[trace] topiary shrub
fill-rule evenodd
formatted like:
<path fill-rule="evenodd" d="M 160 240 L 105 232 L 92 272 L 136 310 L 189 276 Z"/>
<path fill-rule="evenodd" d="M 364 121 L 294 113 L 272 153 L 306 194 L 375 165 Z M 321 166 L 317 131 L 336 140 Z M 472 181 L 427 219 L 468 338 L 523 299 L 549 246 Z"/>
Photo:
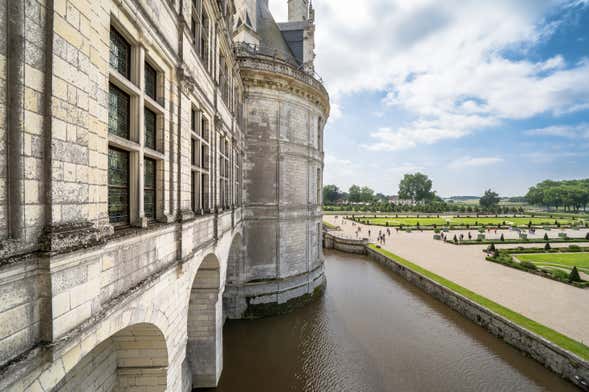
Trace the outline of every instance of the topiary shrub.
<path fill-rule="evenodd" d="M 505 241 L 504 235 L 502 234 L 501 234 L 500 239 L 500 241 L 503 241 L 501 242 Z"/>
<path fill-rule="evenodd" d="M 552 249 L 551 248 L 550 243 L 546 243 L 545 247 L 544 245 L 544 250 L 548 251 Z"/>
<path fill-rule="evenodd" d="M 582 281 L 579 274 L 577 269 L 576 266 L 574 266 L 570 273 L 569 277 L 568 278 L 570 282 L 580 282 Z"/>
<path fill-rule="evenodd" d="M 454 243 L 457 243 L 458 241 L 457 237 L 458 236 L 454 235 L 453 240 Z"/>
<path fill-rule="evenodd" d="M 585 239 L 589 240 L 589 232 L 588 232 L 585 237 Z"/>
<path fill-rule="evenodd" d="M 549 239 L 548 235 L 547 234 L 546 232 L 544 235 L 544 241 L 548 241 Z"/>
<path fill-rule="evenodd" d="M 489 253 L 490 252 L 495 252 L 496 250 L 495 244 L 492 242 L 487 249 Z"/>

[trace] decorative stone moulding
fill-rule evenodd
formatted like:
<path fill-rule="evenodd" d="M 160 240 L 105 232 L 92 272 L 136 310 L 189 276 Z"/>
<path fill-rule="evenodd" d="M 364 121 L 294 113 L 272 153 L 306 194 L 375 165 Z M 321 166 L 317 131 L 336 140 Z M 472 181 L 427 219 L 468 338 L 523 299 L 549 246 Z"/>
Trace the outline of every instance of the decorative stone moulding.
<path fill-rule="evenodd" d="M 106 243 L 106 238 L 114 233 L 114 229 L 111 225 L 97 226 L 90 222 L 77 222 L 45 227 L 44 231 L 40 239 L 40 250 L 44 252 L 55 253 L 62 253 L 79 249 L 100 245 Z"/>

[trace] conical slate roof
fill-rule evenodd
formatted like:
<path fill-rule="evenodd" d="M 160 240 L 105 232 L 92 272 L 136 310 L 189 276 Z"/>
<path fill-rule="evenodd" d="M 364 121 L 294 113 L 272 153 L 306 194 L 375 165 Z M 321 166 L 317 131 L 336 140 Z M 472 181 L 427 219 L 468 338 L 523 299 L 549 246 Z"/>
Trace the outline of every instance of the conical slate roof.
<path fill-rule="evenodd" d="M 279 56 L 285 56 L 287 60 L 296 62 L 296 60 L 284 38 L 268 7 L 268 0 L 257 0 L 257 23 L 256 30 L 260 38 L 260 43 L 263 49 L 277 49 Z"/>

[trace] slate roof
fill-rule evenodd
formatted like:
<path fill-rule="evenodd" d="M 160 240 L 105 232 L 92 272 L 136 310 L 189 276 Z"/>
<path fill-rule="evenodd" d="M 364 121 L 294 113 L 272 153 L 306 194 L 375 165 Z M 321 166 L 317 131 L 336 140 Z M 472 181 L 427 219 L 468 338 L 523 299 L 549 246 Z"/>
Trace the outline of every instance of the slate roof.
<path fill-rule="evenodd" d="M 257 23 L 256 30 L 260 38 L 260 43 L 263 48 L 268 49 L 277 49 L 280 55 L 286 56 L 288 60 L 297 62 L 293 54 L 283 36 L 268 7 L 268 0 L 257 0 Z"/>

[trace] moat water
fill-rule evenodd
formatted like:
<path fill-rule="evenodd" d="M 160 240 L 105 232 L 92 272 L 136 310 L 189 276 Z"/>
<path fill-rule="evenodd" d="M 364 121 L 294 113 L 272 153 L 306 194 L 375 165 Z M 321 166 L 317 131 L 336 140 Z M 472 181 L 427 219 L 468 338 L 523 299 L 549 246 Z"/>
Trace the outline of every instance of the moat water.
<path fill-rule="evenodd" d="M 253 321 L 229 321 L 224 328 L 224 370 L 217 392 L 254 391 L 258 392 L 307 391 L 319 392 L 424 391 L 577 391 L 575 387 L 419 290 L 384 268 L 364 257 L 326 251 L 327 291 L 322 299 L 289 315 Z"/>

